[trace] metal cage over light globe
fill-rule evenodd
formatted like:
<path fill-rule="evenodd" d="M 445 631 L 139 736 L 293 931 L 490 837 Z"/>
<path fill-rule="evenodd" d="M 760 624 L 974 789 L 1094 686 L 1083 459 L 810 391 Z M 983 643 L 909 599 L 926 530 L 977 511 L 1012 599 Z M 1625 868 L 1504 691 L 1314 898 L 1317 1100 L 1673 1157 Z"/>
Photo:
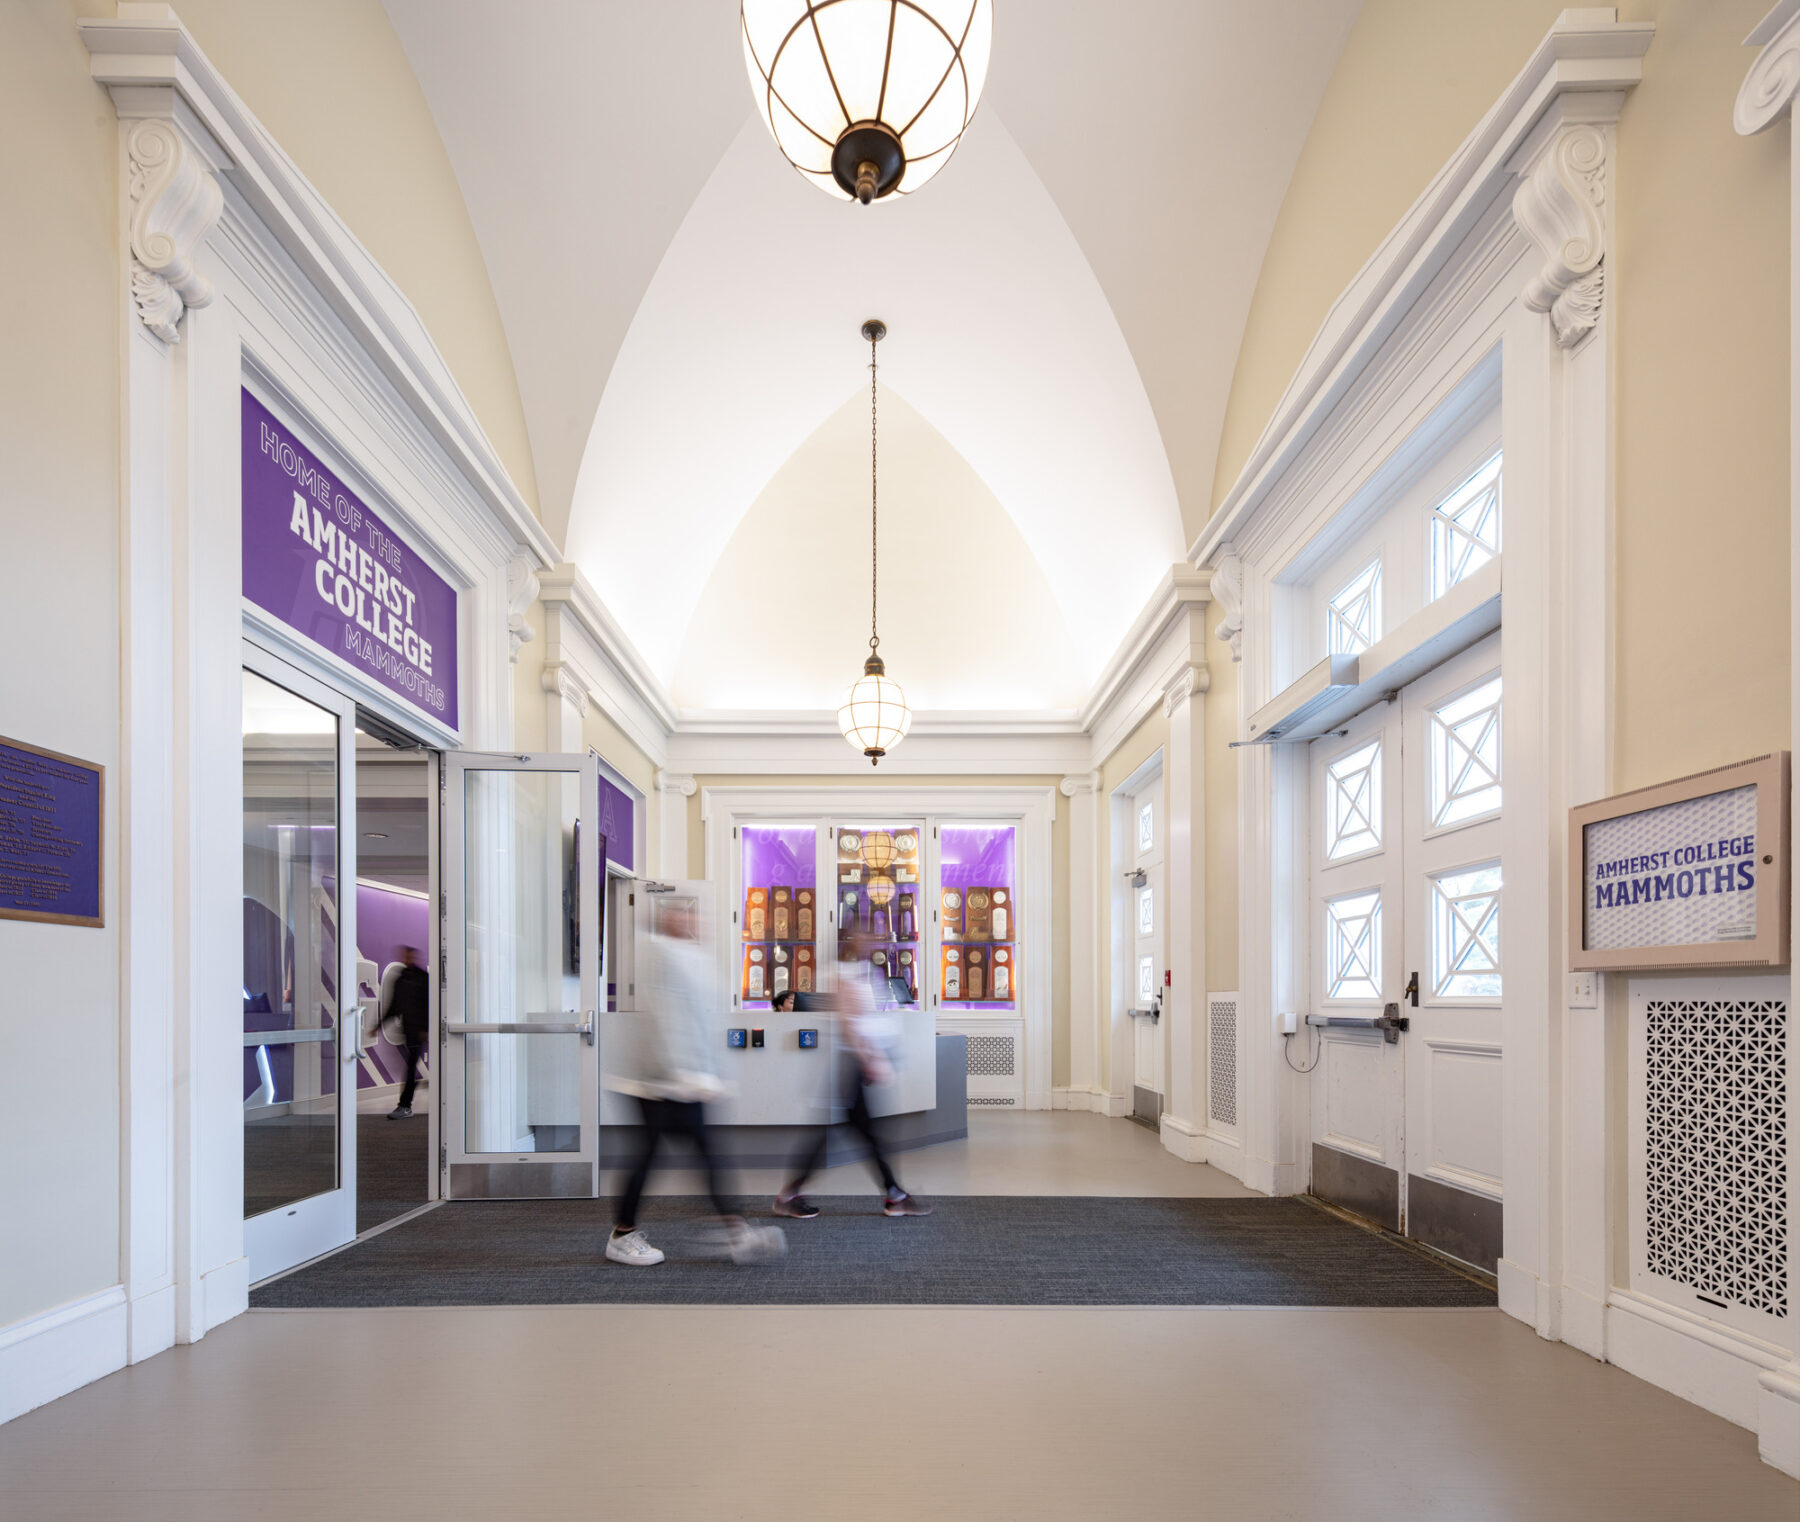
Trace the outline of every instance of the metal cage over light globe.
<path fill-rule="evenodd" d="M 864 203 L 916 191 L 947 163 L 976 109 L 988 66 L 992 27 L 992 0 L 740 0 L 741 33 L 756 105 L 783 154 L 804 176 L 831 195 Z"/>

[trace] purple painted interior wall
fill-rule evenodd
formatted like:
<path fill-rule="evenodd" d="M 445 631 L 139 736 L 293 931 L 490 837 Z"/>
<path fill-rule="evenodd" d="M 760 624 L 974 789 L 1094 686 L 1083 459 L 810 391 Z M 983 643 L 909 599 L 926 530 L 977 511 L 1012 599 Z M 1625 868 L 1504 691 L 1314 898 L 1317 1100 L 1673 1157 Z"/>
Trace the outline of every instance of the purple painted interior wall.
<path fill-rule="evenodd" d="M 357 935 L 359 956 L 377 964 L 377 987 L 364 990 L 371 995 L 378 992 L 379 974 L 398 959 L 402 945 L 422 949 L 426 966 L 432 965 L 429 949 L 430 920 L 428 900 L 414 895 L 360 882 L 357 886 Z M 405 1072 L 404 1052 L 382 1036 L 364 1045 L 370 1059 L 359 1071 L 359 1089 L 404 1080 Z M 378 1078 L 369 1070 L 371 1065 L 382 1075 Z"/>

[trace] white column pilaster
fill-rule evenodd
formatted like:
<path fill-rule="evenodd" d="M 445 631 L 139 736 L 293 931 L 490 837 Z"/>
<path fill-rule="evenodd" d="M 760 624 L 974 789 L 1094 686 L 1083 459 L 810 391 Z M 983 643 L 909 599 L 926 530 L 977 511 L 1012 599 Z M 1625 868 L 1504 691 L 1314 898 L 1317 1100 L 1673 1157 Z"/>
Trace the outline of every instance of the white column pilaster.
<path fill-rule="evenodd" d="M 660 877 L 677 880 L 688 878 L 688 815 L 687 800 L 697 792 L 697 780 L 691 775 L 658 770 L 654 780 L 660 796 L 659 815 L 659 835 L 655 869 Z"/>
<path fill-rule="evenodd" d="M 586 748 L 584 724 L 590 701 L 586 686 L 576 672 L 564 662 L 546 663 L 540 681 L 546 695 L 546 750 L 553 753 L 582 754 Z"/>
<path fill-rule="evenodd" d="M 1098 842 L 1100 773 L 1091 772 L 1063 777 L 1059 790 L 1070 802 L 1069 829 L 1069 986 L 1070 1010 L 1067 1108 L 1105 1110 L 1105 1090 L 1101 1082 L 1101 1051 L 1106 1003 L 1099 981 L 1099 947 L 1109 902 L 1102 890 Z"/>
<path fill-rule="evenodd" d="M 1167 1090 L 1161 1136 L 1167 1149 L 1189 1161 L 1204 1161 L 1205 1027 L 1206 971 L 1205 879 L 1204 696 L 1210 681 L 1205 663 L 1191 660 L 1183 664 L 1165 690 L 1164 708 L 1169 724 L 1166 775 L 1167 954 L 1171 981 L 1164 995 L 1163 1015 L 1167 1033 Z"/>

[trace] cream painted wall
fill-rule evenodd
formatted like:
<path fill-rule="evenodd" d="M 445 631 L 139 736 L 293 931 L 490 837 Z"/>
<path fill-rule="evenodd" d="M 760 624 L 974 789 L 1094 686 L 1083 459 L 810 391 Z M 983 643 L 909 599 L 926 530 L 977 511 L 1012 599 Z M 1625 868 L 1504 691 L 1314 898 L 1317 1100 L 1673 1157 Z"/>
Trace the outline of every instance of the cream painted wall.
<path fill-rule="evenodd" d="M 698 776 L 696 793 L 688 802 L 689 877 L 705 877 L 705 830 L 701 812 L 701 797 L 707 788 L 782 787 L 841 790 L 846 796 L 845 809 L 852 809 L 855 792 L 879 787 L 1058 787 L 1061 776 L 907 776 L 902 779 L 873 775 L 829 778 L 811 775 L 759 776 Z M 1066 1086 L 1069 1080 L 1069 814 L 1068 801 L 1059 795 L 1052 830 L 1052 982 L 1051 1013 L 1053 1086 Z"/>
<path fill-rule="evenodd" d="M 1111 803 L 1113 792 L 1146 761 L 1161 750 L 1165 756 L 1169 735 L 1168 719 L 1159 704 L 1102 763 L 1098 827 L 1097 863 L 1101 878 L 1097 902 L 1101 931 L 1097 958 L 1102 995 L 1103 1029 L 1110 1026 L 1113 994 L 1112 940 L 1113 848 L 1111 825 Z M 1113 1089 L 1111 1041 L 1101 1040 L 1101 1085 Z M 1231 893 L 1235 899 L 1235 881 Z"/>
<path fill-rule="evenodd" d="M 455 175 L 429 107 L 380 0 L 308 0 L 303 6 L 224 0 L 180 0 L 174 7 L 212 61 L 415 307 L 517 487 L 535 511 L 538 499 L 532 452 L 510 354 L 486 267 Z M 70 7 L 70 15 L 101 11 L 102 3 Z"/>
<path fill-rule="evenodd" d="M 1754 55 L 1741 41 L 1767 9 L 1766 0 L 1642 0 L 1618 7 L 1621 20 L 1654 20 L 1658 33 L 1619 121 L 1615 249 L 1607 259 L 1618 363 L 1616 549 L 1617 624 L 1614 789 L 1630 788 L 1781 747 L 1788 732 L 1788 320 L 1787 133 L 1742 140 L 1731 129 L 1732 102 Z M 1561 9 L 1551 0 L 1500 0 L 1484 6 L 1443 5 L 1440 0 L 1368 0 L 1328 86 L 1276 223 L 1239 356 L 1214 485 L 1215 507 L 1229 489 L 1333 300 L 1515 74 Z M 1236 767 L 1209 769 L 1209 816 L 1229 817 Z M 1212 646 L 1215 677 L 1230 652 Z"/>
<path fill-rule="evenodd" d="M 6 0 L 0 17 L 0 136 L 20 149 L 7 157 L 7 235 L 0 239 L 0 280 L 24 297 L 10 304 L 0 385 L 0 533 L 12 568 L 0 607 L 0 733 L 106 765 L 105 929 L 0 921 L 0 1316 L 0 1328 L 120 1281 L 118 785 L 119 713 L 119 388 L 118 139 L 116 117 L 104 92 L 92 83 L 73 21 L 90 7 L 77 0 Z M 48 659 L 24 659 L 25 650 L 44 650 Z"/>
<path fill-rule="evenodd" d="M 881 398 L 881 651 L 915 709 L 1076 709 L 1085 693 L 1087 666 L 1041 566 L 1013 519 L 960 453 L 903 398 L 884 387 Z M 777 471 L 733 533 L 706 583 L 676 665 L 672 688 L 678 707 L 836 709 L 866 653 L 870 613 L 869 400 L 865 382 Z"/>
<path fill-rule="evenodd" d="M 583 723 L 583 740 L 646 795 L 644 837 L 651 862 L 638 862 L 635 869 L 641 873 L 653 867 L 658 838 L 661 799 L 654 782 L 656 767 L 602 711 L 592 702 Z M 545 645 L 542 633 L 545 623 L 542 601 L 534 601 L 523 615 L 537 637 L 521 646 L 514 670 L 514 744 L 522 751 L 543 750 L 547 747 L 548 696 L 542 685 Z"/>

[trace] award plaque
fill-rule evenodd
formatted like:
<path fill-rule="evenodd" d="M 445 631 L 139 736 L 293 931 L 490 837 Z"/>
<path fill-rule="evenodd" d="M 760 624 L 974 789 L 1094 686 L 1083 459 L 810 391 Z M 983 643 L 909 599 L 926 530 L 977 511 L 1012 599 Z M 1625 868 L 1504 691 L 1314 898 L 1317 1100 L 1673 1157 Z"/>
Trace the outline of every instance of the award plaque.
<path fill-rule="evenodd" d="M 797 922 L 796 939 L 807 943 L 814 939 L 814 895 L 812 889 L 799 889 L 796 896 L 796 918 Z"/>
<path fill-rule="evenodd" d="M 747 892 L 744 936 L 749 940 L 761 940 L 766 937 L 767 889 L 753 886 Z"/>
<path fill-rule="evenodd" d="M 841 894 L 840 917 L 840 929 L 846 932 L 854 931 L 858 925 L 858 893 L 852 889 Z"/>
<path fill-rule="evenodd" d="M 1002 888 L 995 888 L 992 893 L 991 932 L 994 941 L 1009 941 L 1011 907 L 1009 890 Z"/>
<path fill-rule="evenodd" d="M 967 892 L 965 936 L 970 941 L 985 941 L 991 938 L 991 896 L 988 888 L 972 887 Z"/>
<path fill-rule="evenodd" d="M 773 906 L 772 910 L 773 938 L 780 940 L 792 939 L 791 927 L 793 918 L 792 889 L 781 885 L 773 890 Z"/>
<path fill-rule="evenodd" d="M 944 889 L 941 896 L 941 916 L 944 938 L 950 940 L 961 940 L 963 931 L 963 903 L 961 893 L 955 889 Z"/>
<path fill-rule="evenodd" d="M 815 985 L 813 951 L 811 947 L 803 946 L 796 950 L 795 987 L 799 993 L 813 993 Z"/>
<path fill-rule="evenodd" d="M 761 946 L 749 948 L 746 955 L 746 965 L 744 987 L 744 997 L 751 999 L 762 999 L 765 995 L 765 978 L 764 951 Z"/>
<path fill-rule="evenodd" d="M 978 949 L 971 949 L 968 954 L 967 977 L 967 998 L 971 1000 L 979 1000 L 983 998 L 984 974 L 984 953 Z"/>
<path fill-rule="evenodd" d="M 778 994 L 787 990 L 790 985 L 789 953 L 786 947 L 776 946 L 773 952 L 773 971 L 772 992 Z"/>
<path fill-rule="evenodd" d="M 899 974 L 905 982 L 909 990 L 916 999 L 917 991 L 913 951 L 903 948 L 898 954 Z"/>
<path fill-rule="evenodd" d="M 960 951 L 954 947 L 945 947 L 942 952 L 942 998 L 949 1000 L 957 1000 L 961 998 L 961 978 Z"/>
<path fill-rule="evenodd" d="M 860 864 L 862 847 L 862 841 L 859 834 L 851 831 L 841 831 L 838 838 L 839 854 L 841 859 Z"/>
<path fill-rule="evenodd" d="M 997 1000 L 1010 1000 L 1013 996 L 1013 971 L 1010 948 L 1000 947 L 993 952 L 994 962 L 992 973 L 992 997 Z"/>
<path fill-rule="evenodd" d="M 897 935 L 899 939 L 910 940 L 916 937 L 916 918 L 914 906 L 915 898 L 914 894 L 900 894 L 898 903 L 897 924 Z"/>

